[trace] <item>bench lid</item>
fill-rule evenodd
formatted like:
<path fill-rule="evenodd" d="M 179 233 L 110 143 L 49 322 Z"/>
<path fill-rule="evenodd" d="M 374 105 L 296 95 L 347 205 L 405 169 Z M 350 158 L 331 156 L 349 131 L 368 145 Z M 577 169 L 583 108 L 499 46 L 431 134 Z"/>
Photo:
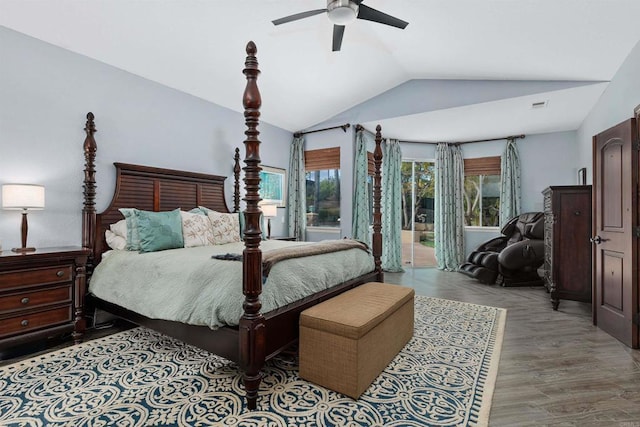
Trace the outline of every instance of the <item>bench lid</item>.
<path fill-rule="evenodd" d="M 343 293 L 303 311 L 300 316 L 300 326 L 321 330 L 337 335 L 354 339 L 358 339 L 367 333 L 408 301 L 413 300 L 414 290 L 410 287 L 374 282 L 370 282 Z"/>

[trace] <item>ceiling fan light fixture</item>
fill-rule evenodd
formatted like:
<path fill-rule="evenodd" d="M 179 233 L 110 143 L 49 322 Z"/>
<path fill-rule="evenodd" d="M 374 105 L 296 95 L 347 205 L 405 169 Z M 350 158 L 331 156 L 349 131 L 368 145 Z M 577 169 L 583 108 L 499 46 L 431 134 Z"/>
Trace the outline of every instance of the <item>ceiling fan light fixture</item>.
<path fill-rule="evenodd" d="M 358 5 L 348 0 L 335 0 L 329 2 L 327 6 L 327 12 L 329 20 L 336 25 L 345 25 L 356 20 L 358 13 Z"/>

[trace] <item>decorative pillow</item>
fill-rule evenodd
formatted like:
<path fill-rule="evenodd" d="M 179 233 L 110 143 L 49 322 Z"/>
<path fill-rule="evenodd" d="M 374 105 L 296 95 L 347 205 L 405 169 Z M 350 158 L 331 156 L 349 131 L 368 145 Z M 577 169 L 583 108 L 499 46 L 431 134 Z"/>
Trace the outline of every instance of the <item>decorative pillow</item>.
<path fill-rule="evenodd" d="M 180 212 L 182 223 L 182 233 L 184 241 L 184 247 L 191 247 L 215 245 L 213 229 L 211 222 L 207 216 L 198 210 L 201 213 L 186 212 L 182 211 Z"/>
<path fill-rule="evenodd" d="M 235 242 L 240 242 L 240 235 L 239 218 L 237 213 L 221 213 L 210 210 L 207 214 L 212 224 L 215 244 L 221 244 Z"/>
<path fill-rule="evenodd" d="M 140 252 L 153 252 L 167 249 L 180 248 L 184 246 L 182 231 L 182 223 L 180 209 L 176 209 L 172 211 L 156 212 L 136 210 L 135 215 L 137 219 L 137 223 L 140 241 Z"/>
<path fill-rule="evenodd" d="M 110 224 L 110 231 L 114 233 L 114 234 L 123 238 L 126 240 L 127 236 L 127 233 L 126 220 L 123 219 L 114 224 Z"/>
<path fill-rule="evenodd" d="M 239 217 L 240 239 L 242 240 L 245 226 L 245 218 L 244 211 L 242 211 L 238 213 Z M 261 213 L 259 218 L 261 231 L 262 231 L 262 240 L 267 240 L 267 229 L 265 223 L 263 214 Z"/>
<path fill-rule="evenodd" d="M 140 239 L 138 227 L 138 223 L 137 218 L 135 213 L 139 209 L 131 208 L 120 208 L 119 211 L 124 215 L 126 222 L 126 238 L 127 244 L 126 249 L 129 250 L 136 251 L 140 250 Z"/>
<path fill-rule="evenodd" d="M 202 209 L 208 209 L 206 208 L 197 207 L 188 211 L 188 213 L 197 214 L 206 216 L 206 212 Z"/>
<path fill-rule="evenodd" d="M 126 250 L 126 238 L 118 235 L 110 230 L 105 230 L 105 236 L 106 242 L 111 249 L 116 250 Z"/>

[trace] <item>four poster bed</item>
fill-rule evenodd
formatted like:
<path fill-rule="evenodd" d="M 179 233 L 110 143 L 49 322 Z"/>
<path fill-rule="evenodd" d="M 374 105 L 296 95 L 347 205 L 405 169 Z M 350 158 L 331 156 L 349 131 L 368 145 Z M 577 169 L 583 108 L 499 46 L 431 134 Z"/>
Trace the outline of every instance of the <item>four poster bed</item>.
<path fill-rule="evenodd" d="M 259 192 L 260 178 L 259 133 L 257 129 L 261 99 L 256 82 L 259 73 L 255 45 L 249 41 L 246 50 L 247 56 L 243 72 L 247 80 L 243 101 L 246 126 L 244 179 L 246 204 L 241 263 L 211 260 L 211 252 L 204 255 L 208 263 L 228 263 L 242 271 L 234 285 L 243 300 L 237 304 L 240 315 L 237 323 L 213 328 L 205 324 L 195 324 L 148 315 L 126 308 L 127 303 L 96 297 L 93 291 L 89 295 L 93 305 L 137 324 L 145 326 L 199 347 L 238 363 L 244 372 L 244 381 L 248 409 L 255 409 L 264 362 L 297 341 L 299 313 L 305 309 L 363 283 L 383 280 L 380 257 L 382 249 L 380 201 L 381 197 L 381 165 L 382 157 L 380 127 L 376 131 L 374 158 L 374 221 L 371 254 L 372 260 L 365 272 L 357 272 L 355 277 L 328 286 L 294 301 L 263 311 L 263 255 L 261 245 L 266 248 L 281 242 L 263 241 L 260 226 Z M 102 214 L 95 211 L 95 161 L 97 146 L 93 135 L 96 131 L 93 113 L 88 113 L 86 123 L 83 220 L 82 245 L 91 251 L 88 269 L 89 285 L 99 282 L 99 273 L 123 251 L 108 251 L 105 233 L 114 224 L 123 219 L 120 208 L 135 208 L 146 211 L 161 212 L 179 209 L 186 210 L 203 206 L 222 213 L 229 213 L 224 196 L 224 177 L 220 176 L 128 164 L 116 163 L 116 185 L 113 198 L 108 208 Z M 240 212 L 240 156 L 237 148 L 235 154 L 233 212 Z M 273 265 L 264 285 L 264 291 L 268 292 L 279 284 L 274 283 L 277 266 Z M 201 248 L 178 249 L 163 251 L 162 256 L 179 251 L 203 252 L 212 245 Z M 131 251 L 129 257 L 153 259 L 154 254 L 140 254 Z M 288 263 L 282 262 L 280 269 L 289 271 Z M 135 289 L 139 282 L 131 281 L 127 286 Z M 328 271 L 333 269 L 333 265 L 324 265 Z M 180 283 L 173 283 L 173 287 L 180 289 Z M 303 287 L 303 281 L 293 282 Z"/>

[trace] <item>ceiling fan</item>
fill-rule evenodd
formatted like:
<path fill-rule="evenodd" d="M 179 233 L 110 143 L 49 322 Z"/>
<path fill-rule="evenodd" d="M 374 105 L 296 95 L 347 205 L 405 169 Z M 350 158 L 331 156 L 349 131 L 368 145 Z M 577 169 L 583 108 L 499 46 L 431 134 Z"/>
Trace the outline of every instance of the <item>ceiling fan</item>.
<path fill-rule="evenodd" d="M 312 10 L 295 14 L 272 21 L 273 25 L 278 25 L 298 20 L 326 12 L 330 21 L 334 23 L 332 51 L 340 51 L 345 27 L 345 25 L 357 19 L 361 19 L 379 23 L 403 29 L 408 25 L 408 22 L 402 20 L 394 17 L 362 4 L 364 0 L 327 0 L 327 8 Z"/>

